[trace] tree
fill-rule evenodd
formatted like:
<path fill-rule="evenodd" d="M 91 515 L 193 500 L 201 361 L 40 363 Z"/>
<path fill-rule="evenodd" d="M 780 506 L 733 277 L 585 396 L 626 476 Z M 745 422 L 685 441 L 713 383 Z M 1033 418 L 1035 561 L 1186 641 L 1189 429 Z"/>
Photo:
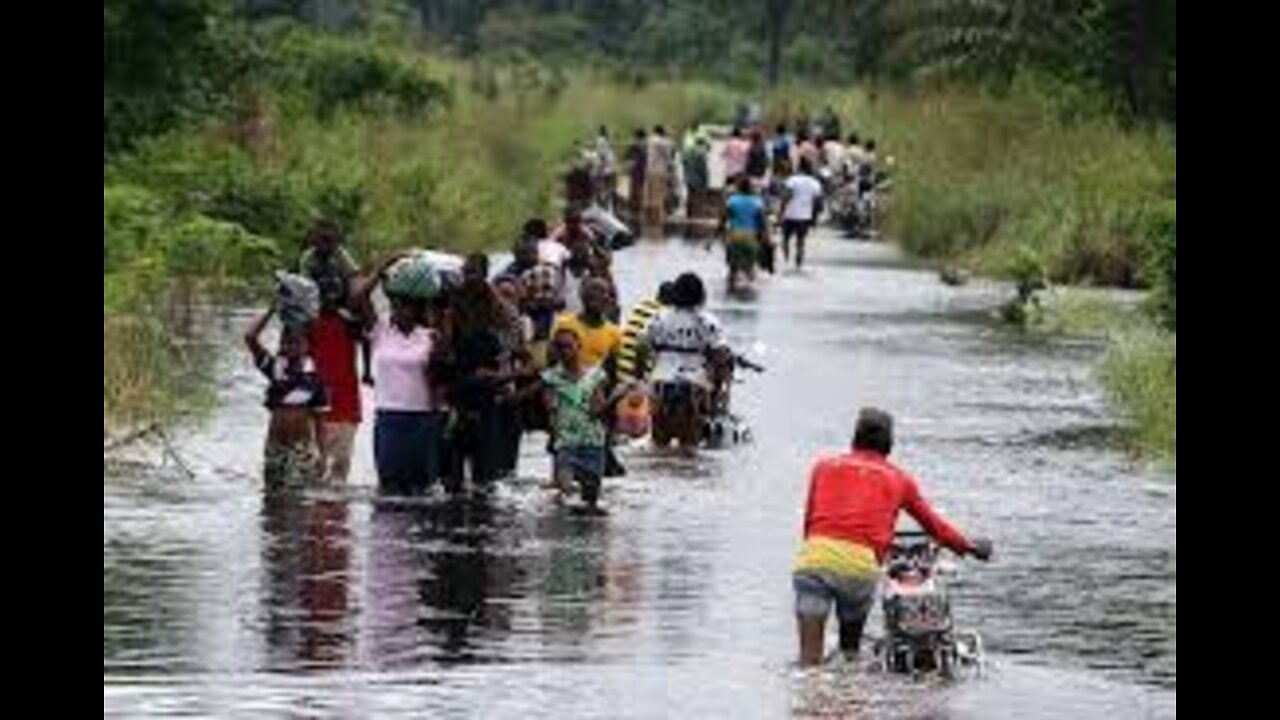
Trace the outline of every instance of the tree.
<path fill-rule="evenodd" d="M 218 34 L 219 23 L 229 15 L 229 4 L 223 0 L 104 0 L 104 153 L 124 148 L 140 135 L 164 130 L 177 124 L 185 110 L 211 100 L 216 88 L 212 87 L 221 73 L 216 61 L 221 47 Z"/>

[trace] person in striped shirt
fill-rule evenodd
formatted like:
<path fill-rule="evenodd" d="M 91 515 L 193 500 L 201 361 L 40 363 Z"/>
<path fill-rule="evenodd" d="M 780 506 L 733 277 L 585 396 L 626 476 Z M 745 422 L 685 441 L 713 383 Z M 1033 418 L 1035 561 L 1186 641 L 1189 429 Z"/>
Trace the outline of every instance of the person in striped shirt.
<path fill-rule="evenodd" d="M 673 285 L 670 281 L 665 281 L 660 284 L 656 297 L 640 301 L 629 314 L 622 330 L 622 339 L 617 358 L 617 371 L 621 382 L 634 382 L 644 380 L 648 374 L 648 361 L 643 340 L 650 324 L 670 304 Z"/>

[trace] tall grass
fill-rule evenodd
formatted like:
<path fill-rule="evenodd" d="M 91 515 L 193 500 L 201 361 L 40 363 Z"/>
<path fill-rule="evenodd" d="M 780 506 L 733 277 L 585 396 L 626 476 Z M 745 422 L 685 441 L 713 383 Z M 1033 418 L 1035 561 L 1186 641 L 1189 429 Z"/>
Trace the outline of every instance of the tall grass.
<path fill-rule="evenodd" d="M 1134 448 L 1144 454 L 1176 461 L 1176 335 L 1149 328 L 1123 333 L 1114 339 L 1101 366 L 1101 376 L 1113 406 L 1133 429 Z"/>

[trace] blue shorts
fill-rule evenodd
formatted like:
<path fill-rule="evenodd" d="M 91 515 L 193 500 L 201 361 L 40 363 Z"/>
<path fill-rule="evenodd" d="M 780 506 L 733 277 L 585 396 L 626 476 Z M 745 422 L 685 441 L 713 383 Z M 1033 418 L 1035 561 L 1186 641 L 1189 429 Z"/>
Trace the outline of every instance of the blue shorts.
<path fill-rule="evenodd" d="M 793 585 L 796 595 L 795 614 L 801 617 L 826 619 L 834 604 L 838 619 L 843 624 L 864 623 L 872 607 L 878 582 L 877 578 L 856 577 L 818 570 L 800 570 L 793 573 Z"/>

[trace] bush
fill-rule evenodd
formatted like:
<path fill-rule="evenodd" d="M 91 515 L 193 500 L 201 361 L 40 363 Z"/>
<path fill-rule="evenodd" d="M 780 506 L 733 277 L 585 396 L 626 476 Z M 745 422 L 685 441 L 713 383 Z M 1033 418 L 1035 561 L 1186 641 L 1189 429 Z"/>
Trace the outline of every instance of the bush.
<path fill-rule="evenodd" d="M 289 29 L 278 42 L 273 74 L 275 82 L 288 92 L 299 94 L 310 111 L 322 119 L 327 119 L 344 110 L 369 110 L 384 108 L 408 115 L 416 114 L 438 104 L 448 104 L 451 94 L 447 87 L 429 76 L 413 61 L 367 42 L 323 35 L 302 29 Z"/>

